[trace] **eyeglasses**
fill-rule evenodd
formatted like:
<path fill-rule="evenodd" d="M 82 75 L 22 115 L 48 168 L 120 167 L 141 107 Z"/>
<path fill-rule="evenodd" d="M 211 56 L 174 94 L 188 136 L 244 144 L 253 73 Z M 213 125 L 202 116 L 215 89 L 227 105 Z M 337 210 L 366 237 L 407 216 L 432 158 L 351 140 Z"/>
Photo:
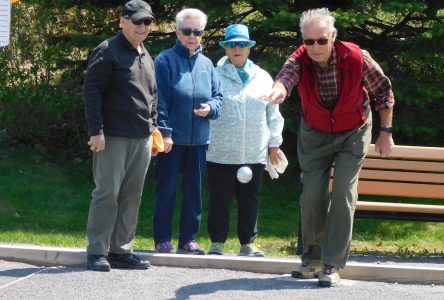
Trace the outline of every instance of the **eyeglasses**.
<path fill-rule="evenodd" d="M 321 38 L 316 40 L 314 39 L 304 39 L 303 42 L 305 45 L 310 46 L 314 45 L 315 41 L 316 43 L 317 41 L 318 45 L 326 45 L 328 43 L 329 39 L 325 38 Z"/>
<path fill-rule="evenodd" d="M 187 28 L 184 28 L 180 29 L 182 33 L 186 36 L 190 36 L 193 33 L 194 36 L 202 36 L 204 31 L 204 30 L 195 29 Z"/>
<path fill-rule="evenodd" d="M 149 26 L 152 22 L 152 20 L 150 19 L 140 19 L 142 20 L 138 20 L 136 21 L 132 20 L 132 22 L 134 25 L 138 25 L 137 26 L 142 24 L 142 22 L 145 26 Z"/>
<path fill-rule="evenodd" d="M 243 41 L 239 41 L 241 42 L 227 42 L 226 44 L 229 48 L 233 49 L 237 46 L 239 46 L 241 48 L 246 48 L 249 44 L 250 43 Z"/>

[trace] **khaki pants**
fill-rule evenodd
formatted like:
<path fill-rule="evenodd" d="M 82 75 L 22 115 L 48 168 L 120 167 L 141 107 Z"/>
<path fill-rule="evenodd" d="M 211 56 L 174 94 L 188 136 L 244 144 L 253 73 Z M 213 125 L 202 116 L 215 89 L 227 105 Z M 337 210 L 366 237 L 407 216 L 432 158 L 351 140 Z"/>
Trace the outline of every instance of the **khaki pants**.
<path fill-rule="evenodd" d="M 323 133 L 313 129 L 301 119 L 298 140 L 298 156 L 303 176 L 303 190 L 300 200 L 303 249 L 302 263 L 318 260 L 325 264 L 340 268 L 344 267 L 348 258 L 353 226 L 353 220 L 357 197 L 357 189 L 358 177 L 364 157 L 367 152 L 371 142 L 372 115 L 370 113 L 367 122 L 359 128 L 350 131 L 338 133 Z M 331 168 L 334 162 L 335 168 L 333 189 L 330 195 L 328 186 Z"/>
<path fill-rule="evenodd" d="M 106 143 L 105 150 L 94 154 L 93 159 L 93 174 L 96 187 L 91 194 L 93 198 L 90 207 L 87 228 L 87 234 L 89 242 L 87 249 L 88 254 L 106 255 L 110 252 L 120 254 L 132 252 L 132 244 L 135 234 L 141 197 L 146 174 L 151 157 L 151 148 L 152 138 L 138 139 L 106 136 Z"/>

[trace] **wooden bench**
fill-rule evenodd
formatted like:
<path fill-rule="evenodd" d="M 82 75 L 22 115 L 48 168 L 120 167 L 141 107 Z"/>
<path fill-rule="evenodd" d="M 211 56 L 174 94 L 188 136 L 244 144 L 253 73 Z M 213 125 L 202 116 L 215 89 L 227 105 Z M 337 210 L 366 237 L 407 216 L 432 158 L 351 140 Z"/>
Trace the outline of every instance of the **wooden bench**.
<path fill-rule="evenodd" d="M 396 146 L 390 156 L 383 158 L 375 152 L 375 146 L 372 144 L 364 160 L 362 169 L 359 176 L 358 191 L 359 196 L 355 213 L 355 218 L 385 219 L 440 222 L 444 222 L 444 148 L 434 147 L 404 146 Z M 297 250 L 298 254 L 302 254 L 301 228 L 299 223 L 299 233 Z M 382 202 L 378 199 L 370 199 L 364 196 L 390 196 Z M 418 199 L 433 199 L 431 204 L 418 203 Z M 333 167 L 330 184 L 331 191 L 334 172 Z"/>
<path fill-rule="evenodd" d="M 444 201 L 439 201 L 444 199 L 444 148 L 409 146 L 396 146 L 390 156 L 383 158 L 375 152 L 373 144 L 364 160 L 363 167 L 359 177 L 358 190 L 359 198 L 354 217 L 368 218 L 425 221 L 444 222 Z M 433 199 L 438 200 L 436 204 L 403 203 L 403 198 L 426 199 Z M 395 197 L 393 201 L 386 202 L 368 201 L 363 195 L 386 196 Z M 419 202 L 414 199 L 409 202 Z"/>

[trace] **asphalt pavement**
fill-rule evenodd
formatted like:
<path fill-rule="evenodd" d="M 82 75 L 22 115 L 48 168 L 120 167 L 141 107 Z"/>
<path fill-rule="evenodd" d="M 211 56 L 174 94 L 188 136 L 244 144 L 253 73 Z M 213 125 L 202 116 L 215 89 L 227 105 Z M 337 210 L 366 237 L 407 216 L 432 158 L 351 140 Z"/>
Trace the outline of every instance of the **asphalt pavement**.
<path fill-rule="evenodd" d="M 0 299 L 159 299 L 294 299 L 415 299 L 444 299 L 444 285 L 424 284 L 401 284 L 343 279 L 338 287 L 330 288 L 320 288 L 317 284 L 317 280 L 295 280 L 288 274 L 270 274 L 220 269 L 153 266 L 148 270 L 122 270 L 114 269 L 110 272 L 97 272 L 89 271 L 82 267 L 48 267 L 0 260 Z"/>

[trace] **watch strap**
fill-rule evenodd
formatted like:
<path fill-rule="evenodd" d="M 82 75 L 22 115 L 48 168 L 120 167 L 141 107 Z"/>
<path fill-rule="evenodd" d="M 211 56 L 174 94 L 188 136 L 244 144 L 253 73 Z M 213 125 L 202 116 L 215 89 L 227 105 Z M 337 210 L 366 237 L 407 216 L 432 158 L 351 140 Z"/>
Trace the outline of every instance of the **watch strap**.
<path fill-rule="evenodd" d="M 380 131 L 383 131 L 388 133 L 392 133 L 393 131 L 393 127 L 380 127 Z"/>

